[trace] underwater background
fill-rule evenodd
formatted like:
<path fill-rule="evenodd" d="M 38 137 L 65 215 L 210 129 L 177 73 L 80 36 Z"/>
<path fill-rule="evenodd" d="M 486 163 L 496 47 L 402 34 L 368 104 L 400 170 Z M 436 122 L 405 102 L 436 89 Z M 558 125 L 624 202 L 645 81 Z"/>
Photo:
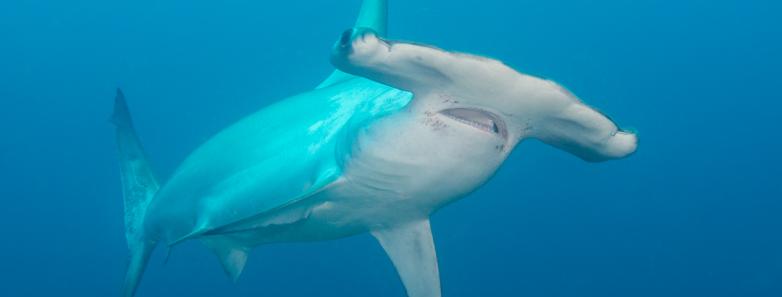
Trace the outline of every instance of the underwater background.
<path fill-rule="evenodd" d="M 444 296 L 782 296 L 782 147 L 781 132 L 782 2 L 754 0 L 629 1 L 391 0 L 389 36 L 497 58 L 521 71 L 557 80 L 589 104 L 613 116 L 620 125 L 640 131 L 640 151 L 627 159 L 597 164 L 588 163 L 536 141 L 521 143 L 493 180 L 469 197 L 440 211 L 432 218 Z M 313 88 L 333 70 L 328 61 L 330 47 L 342 31 L 354 24 L 360 0 L 220 1 L 188 1 L 6 0 L 0 2 L 0 274 L 0 296 L 119 296 L 127 258 L 120 184 L 113 127 L 108 122 L 116 86 L 125 90 L 138 131 L 160 177 L 165 179 L 194 148 L 227 125 L 277 100 Z M 234 285 L 224 274 L 215 256 L 194 240 L 176 247 L 165 265 L 165 249 L 156 250 L 137 296 L 404 296 L 404 290 L 389 260 L 371 236 L 364 235 L 336 241 L 269 245 L 255 249 L 240 280 Z"/>

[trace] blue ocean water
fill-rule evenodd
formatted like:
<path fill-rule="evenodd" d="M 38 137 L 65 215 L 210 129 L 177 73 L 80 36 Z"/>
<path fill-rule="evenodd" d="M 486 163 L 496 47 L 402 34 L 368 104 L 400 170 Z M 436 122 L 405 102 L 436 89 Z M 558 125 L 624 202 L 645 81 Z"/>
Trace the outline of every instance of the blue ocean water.
<path fill-rule="evenodd" d="M 777 1 L 748 0 L 628 1 L 391 0 L 391 37 L 433 44 L 444 48 L 495 57 L 522 71 L 554 79 L 625 126 L 640 131 L 641 149 L 628 159 L 592 165 L 535 141 L 522 143 L 493 180 L 476 193 L 434 215 L 433 224 L 445 296 L 782 296 L 782 184 L 780 127 L 782 47 L 782 4 Z M 328 51 L 340 32 L 351 26 L 361 1 L 183 1 L 9 0 L 0 3 L 0 296 L 118 296 L 126 263 L 121 193 L 113 128 L 108 122 L 116 86 L 125 89 L 141 137 L 160 176 L 167 177 L 191 150 L 228 124 L 266 105 L 314 86 L 329 74 Z M 263 246 L 253 251 L 241 280 L 233 285 L 209 251 L 193 241 L 176 247 L 166 265 L 162 248 L 153 256 L 138 296 L 404 296 L 404 291 L 382 249 L 367 235 L 337 241 Z"/>

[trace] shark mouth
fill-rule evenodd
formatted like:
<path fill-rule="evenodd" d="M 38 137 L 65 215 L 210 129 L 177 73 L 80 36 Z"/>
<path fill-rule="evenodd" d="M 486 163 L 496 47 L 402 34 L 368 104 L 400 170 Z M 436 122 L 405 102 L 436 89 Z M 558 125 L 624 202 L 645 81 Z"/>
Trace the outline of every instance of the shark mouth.
<path fill-rule="evenodd" d="M 493 134 L 506 139 L 507 137 L 507 130 L 505 124 L 497 115 L 483 110 L 471 108 L 454 108 L 440 111 L 439 113 L 460 123 L 467 125 L 485 132 Z"/>

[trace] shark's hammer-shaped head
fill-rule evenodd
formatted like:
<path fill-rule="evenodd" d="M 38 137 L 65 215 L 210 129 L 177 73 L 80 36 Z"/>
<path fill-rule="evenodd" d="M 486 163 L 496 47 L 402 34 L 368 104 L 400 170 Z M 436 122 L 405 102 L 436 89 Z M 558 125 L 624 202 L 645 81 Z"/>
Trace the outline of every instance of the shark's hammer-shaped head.
<path fill-rule="evenodd" d="M 413 92 L 415 97 L 409 108 L 413 112 L 439 113 L 506 139 L 510 148 L 525 138 L 532 137 L 576 155 L 588 161 L 600 161 L 625 157 L 636 150 L 638 142 L 636 135 L 619 129 L 616 124 L 604 115 L 581 102 L 578 98 L 555 82 L 520 73 L 496 60 L 472 55 L 449 52 L 429 46 L 411 43 L 386 41 L 369 29 L 357 28 L 345 32 L 334 47 L 331 60 L 336 67 L 346 72 L 365 77 L 401 89 Z"/>

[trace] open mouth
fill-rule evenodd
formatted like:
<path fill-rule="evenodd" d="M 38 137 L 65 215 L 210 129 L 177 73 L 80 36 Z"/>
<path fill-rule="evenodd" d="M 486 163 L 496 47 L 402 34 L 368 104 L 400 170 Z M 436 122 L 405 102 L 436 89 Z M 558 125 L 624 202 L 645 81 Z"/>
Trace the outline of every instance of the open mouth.
<path fill-rule="evenodd" d="M 439 113 L 456 121 L 488 133 L 502 137 L 503 139 L 507 138 L 507 130 L 505 124 L 497 115 L 483 110 L 470 108 L 454 108 L 440 111 Z"/>

